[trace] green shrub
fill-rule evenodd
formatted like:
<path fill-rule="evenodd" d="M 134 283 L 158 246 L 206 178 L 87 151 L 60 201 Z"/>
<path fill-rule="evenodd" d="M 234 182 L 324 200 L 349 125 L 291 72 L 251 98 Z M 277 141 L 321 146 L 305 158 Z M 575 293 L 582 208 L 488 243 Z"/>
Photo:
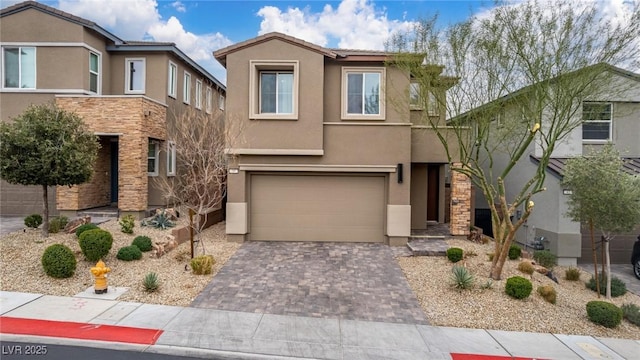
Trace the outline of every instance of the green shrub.
<path fill-rule="evenodd" d="M 622 304 L 621 309 L 623 313 L 623 317 L 629 321 L 630 322 L 640 327 L 640 307 L 635 304 L 632 303 Z"/>
<path fill-rule="evenodd" d="M 153 247 L 152 242 L 150 238 L 146 236 L 138 236 L 133 240 L 132 245 L 133 245 L 137 246 L 142 252 L 146 252 L 152 250 Z"/>
<path fill-rule="evenodd" d="M 453 286 L 458 289 L 469 289 L 473 287 L 474 279 L 473 275 L 469 271 L 466 267 L 462 266 L 454 265 L 452 269 L 452 273 L 451 277 L 453 281 Z"/>
<path fill-rule="evenodd" d="M 538 294 L 543 297 L 546 301 L 552 304 L 556 304 L 557 293 L 555 289 L 552 285 L 545 285 L 543 286 L 539 286 L 537 289 Z"/>
<path fill-rule="evenodd" d="M 138 260 L 142 258 L 142 253 L 139 248 L 135 245 L 132 245 L 120 248 L 116 256 L 119 260 L 127 261 Z"/>
<path fill-rule="evenodd" d="M 59 231 L 64 229 L 68 222 L 68 218 L 65 216 L 59 216 L 53 218 L 49 220 L 49 233 L 58 233 Z"/>
<path fill-rule="evenodd" d="M 569 281 L 578 281 L 580 278 L 580 270 L 576 268 L 572 267 L 569 268 L 565 270 L 565 279 Z"/>
<path fill-rule="evenodd" d="M 626 285 L 623 281 L 616 277 L 612 275 L 611 282 L 611 297 L 618 297 L 623 295 L 627 293 Z M 600 294 L 605 295 L 606 293 L 606 276 L 602 276 L 602 274 L 599 274 L 600 284 Z M 590 280 L 586 283 L 586 287 L 592 290 L 592 291 L 596 291 L 596 282 L 594 277 L 592 276 Z"/>
<path fill-rule="evenodd" d="M 213 265 L 215 261 L 212 255 L 204 255 L 193 258 L 190 263 L 193 273 L 199 275 L 206 275 L 211 274 Z"/>
<path fill-rule="evenodd" d="M 613 328 L 620 324 L 623 315 L 623 311 L 618 307 L 614 304 L 608 302 L 602 301 L 589 301 L 586 305 L 587 314 L 590 321 L 608 328 Z"/>
<path fill-rule="evenodd" d="M 107 255 L 113 244 L 113 239 L 111 234 L 107 231 L 100 229 L 95 229 L 91 230 L 87 230 L 80 235 L 79 242 L 80 247 L 87 260 L 92 261 L 97 261 Z"/>
<path fill-rule="evenodd" d="M 549 251 L 547 250 L 538 250 L 533 253 L 533 258 L 536 262 L 538 264 L 548 269 L 553 269 L 554 266 L 557 265 L 557 257 Z"/>
<path fill-rule="evenodd" d="M 156 273 L 152 272 L 146 275 L 143 280 L 143 285 L 145 289 L 145 291 L 149 292 L 153 292 L 157 290 L 159 288 L 158 277 Z"/>
<path fill-rule="evenodd" d="M 510 260 L 514 260 L 518 259 L 521 255 L 522 251 L 520 247 L 521 246 L 515 245 L 517 244 L 512 244 L 509 249 L 508 256 L 508 257 Z"/>
<path fill-rule="evenodd" d="M 121 231 L 124 233 L 129 234 L 133 234 L 133 230 L 135 225 L 135 217 L 132 215 L 125 215 L 119 222 L 119 223 L 121 227 Z"/>
<path fill-rule="evenodd" d="M 534 273 L 535 269 L 531 262 L 526 260 L 521 262 L 520 262 L 517 269 L 522 272 L 526 274 L 532 275 Z"/>
<path fill-rule="evenodd" d="M 530 294 L 532 290 L 532 283 L 528 280 L 520 276 L 515 276 L 507 279 L 505 289 L 506 294 L 514 298 L 518 299 L 522 299 L 527 298 Z"/>
<path fill-rule="evenodd" d="M 24 219 L 24 223 L 26 227 L 33 228 L 38 228 L 43 222 L 42 216 L 39 214 L 31 214 Z"/>
<path fill-rule="evenodd" d="M 42 256 L 41 261 L 44 270 L 47 275 L 56 278 L 67 278 L 73 276 L 74 272 L 75 272 L 77 263 L 74 255 L 70 248 L 61 244 L 55 244 L 46 248 Z"/>
<path fill-rule="evenodd" d="M 99 228 L 96 224 L 90 223 L 86 224 L 84 224 L 79 226 L 76 230 L 75 233 L 77 238 L 78 237 L 79 238 L 82 233 L 88 230 L 99 229 Z"/>
<path fill-rule="evenodd" d="M 455 247 L 451 247 L 453 248 L 449 248 L 446 252 L 447 257 L 451 262 L 455 263 L 463 259 L 463 249 Z"/>

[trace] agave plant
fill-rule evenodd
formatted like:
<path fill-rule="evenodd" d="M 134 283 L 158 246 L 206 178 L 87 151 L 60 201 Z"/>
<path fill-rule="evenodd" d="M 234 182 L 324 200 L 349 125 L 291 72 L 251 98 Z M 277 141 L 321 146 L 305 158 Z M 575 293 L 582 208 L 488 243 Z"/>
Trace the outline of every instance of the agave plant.
<path fill-rule="evenodd" d="M 463 290 L 465 289 L 469 289 L 473 286 L 474 278 L 467 268 L 463 266 L 455 265 L 452 269 L 452 273 L 451 277 L 453 281 L 453 286 L 457 289 Z"/>
<path fill-rule="evenodd" d="M 141 222 L 141 226 L 148 226 L 156 228 L 160 228 L 164 230 L 174 227 L 176 224 L 170 220 L 169 216 L 166 214 L 166 210 L 163 211 L 155 215 L 149 220 L 144 220 Z"/>
<path fill-rule="evenodd" d="M 144 277 L 143 284 L 144 287 L 147 292 L 153 292 L 158 289 L 159 286 L 158 281 L 158 277 L 156 273 L 152 272 L 150 272 Z"/>

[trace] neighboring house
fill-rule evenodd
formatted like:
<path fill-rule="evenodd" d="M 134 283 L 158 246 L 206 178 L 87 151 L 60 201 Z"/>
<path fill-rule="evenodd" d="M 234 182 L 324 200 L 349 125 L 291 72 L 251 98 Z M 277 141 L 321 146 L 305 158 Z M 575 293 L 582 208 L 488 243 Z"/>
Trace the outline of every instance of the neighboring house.
<path fill-rule="evenodd" d="M 159 176 L 176 176 L 175 144 L 167 134 L 167 123 L 173 121 L 185 111 L 203 112 L 209 114 L 218 114 L 224 103 L 225 86 L 171 43 L 125 41 L 92 22 L 36 2 L 28 1 L 0 10 L 0 41 L 2 61 L 0 96 L 1 120 L 6 121 L 22 113 L 28 105 L 55 101 L 60 107 L 79 114 L 92 132 L 99 136 L 101 147 L 90 183 L 72 187 L 57 187 L 54 198 L 58 213 L 74 216 L 78 211 L 108 205 L 117 206 L 120 212 L 142 216 L 149 207 L 166 205 L 166 201 L 150 179 Z M 4 215 L 22 215 L 41 212 L 42 201 L 40 188 L 12 185 L 2 182 L 0 189 L 0 212 Z"/>
<path fill-rule="evenodd" d="M 225 116 L 228 125 L 241 129 L 240 141 L 229 144 L 230 163 L 228 180 L 227 233 L 230 240 L 376 242 L 396 245 L 405 244 L 413 229 L 425 229 L 429 221 L 445 222 L 445 165 L 448 161 L 442 145 L 429 126 L 413 125 L 412 120 L 420 119 L 421 109 L 412 109 L 410 98 L 418 94 L 408 74 L 387 63 L 393 55 L 382 52 L 324 48 L 281 33 L 270 33 L 215 51 L 214 57 L 227 68 L 228 92 Z M 470 221 L 470 184 L 466 178 L 453 177 L 452 184 L 451 233 L 468 234 Z M 440 87 L 434 96 L 444 97 L 445 90 L 455 83 L 454 79 L 438 76 Z M 429 114 L 444 123 L 445 110 L 433 108 Z M 431 67 L 438 75 L 443 68 Z"/>
<path fill-rule="evenodd" d="M 523 247 L 531 244 L 536 237 L 544 237 L 543 245 L 557 255 L 559 263 L 563 265 L 574 265 L 578 262 L 592 262 L 591 242 L 588 230 L 566 216 L 568 196 L 567 190 L 560 187 L 567 158 L 588 154 L 592 150 L 611 141 L 627 161 L 626 171 L 640 176 L 640 75 L 605 64 L 605 70 L 598 93 L 587 98 L 581 105 L 581 110 L 574 116 L 580 116 L 583 123 L 568 134 L 567 138 L 557 144 L 547 169 L 545 184 L 546 190 L 534 196 L 535 208 L 530 217 L 516 235 L 516 239 Z M 540 148 L 532 143 L 513 170 L 511 176 L 504 182 L 512 199 L 513 192 L 521 188 L 536 170 L 541 154 Z M 635 238 L 640 230 L 640 226 L 634 234 L 617 234 L 611 245 L 611 260 L 615 263 L 628 263 Z M 490 227 L 489 209 L 481 194 L 477 194 L 475 224 L 484 228 Z M 515 107 L 510 101 L 523 94 L 523 89 L 504 98 L 503 111 L 499 116 L 519 116 Z M 505 168 L 507 160 L 504 156 L 494 154 L 494 169 Z M 494 121 L 496 127 L 501 126 L 500 121 Z M 541 125 L 545 126 L 544 114 Z M 597 233 L 596 240 L 601 236 Z"/>

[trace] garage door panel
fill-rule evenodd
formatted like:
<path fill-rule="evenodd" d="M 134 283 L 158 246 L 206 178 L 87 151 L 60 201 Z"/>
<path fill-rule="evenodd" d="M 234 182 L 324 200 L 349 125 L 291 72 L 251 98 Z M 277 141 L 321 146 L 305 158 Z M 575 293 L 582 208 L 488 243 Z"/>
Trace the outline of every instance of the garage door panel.
<path fill-rule="evenodd" d="M 282 175 L 253 175 L 251 181 L 251 208 L 250 219 L 251 229 L 250 236 L 252 240 L 317 241 L 370 242 L 380 242 L 384 240 L 383 230 L 384 208 L 384 177 L 350 176 L 304 176 Z"/>

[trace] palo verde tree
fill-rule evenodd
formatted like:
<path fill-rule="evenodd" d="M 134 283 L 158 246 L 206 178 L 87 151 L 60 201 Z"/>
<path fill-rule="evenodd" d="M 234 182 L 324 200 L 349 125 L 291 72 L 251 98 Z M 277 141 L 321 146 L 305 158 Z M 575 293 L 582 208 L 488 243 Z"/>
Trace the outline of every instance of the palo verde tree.
<path fill-rule="evenodd" d="M 495 254 L 490 273 L 491 278 L 500 279 L 509 248 L 518 229 L 523 225 L 534 209 L 533 195 L 544 190 L 545 170 L 557 145 L 582 124 L 582 101 L 599 98 L 603 91 L 602 83 L 609 83 L 610 65 L 640 68 L 640 4 L 627 4 L 627 10 L 612 23 L 603 18 L 596 6 L 578 1 L 569 1 L 548 3 L 531 0 L 523 3 L 511 4 L 497 3 L 491 12 L 442 29 L 437 28 L 437 17 L 420 21 L 411 32 L 394 35 L 387 44 L 388 50 L 398 54 L 392 61 L 393 65 L 405 70 L 419 86 L 423 111 L 422 125 L 436 134 L 446 149 L 450 163 L 460 163 L 464 166 L 451 168 L 468 176 L 484 197 L 490 210 L 495 242 Z M 522 185 L 512 188 L 507 186 L 509 178 L 519 174 L 516 165 L 523 157 L 532 154 L 538 161 L 535 172 L 528 174 Z M 457 84 L 448 90 L 446 105 L 437 93 L 441 77 L 431 64 L 442 65 L 448 78 L 457 78 Z M 435 96 L 437 106 L 447 109 L 448 124 L 444 127 L 427 114 Z M 623 89 L 610 86 L 606 90 L 609 95 Z"/>
<path fill-rule="evenodd" d="M 91 178 L 99 144 L 95 135 L 88 131 L 82 119 L 77 115 L 59 108 L 53 103 L 30 106 L 10 123 L 0 123 L 0 178 L 12 184 L 31 185 L 41 185 L 43 192 L 43 218 L 42 235 L 47 238 L 49 221 L 48 196 L 48 187 L 77 185 L 86 182 Z"/>
<path fill-rule="evenodd" d="M 607 278 L 606 287 L 606 298 L 611 300 L 611 285 L 609 243 L 614 237 L 616 233 L 631 232 L 640 221 L 640 178 L 625 172 L 623 168 L 624 162 L 619 153 L 611 144 L 607 144 L 598 151 L 593 151 L 587 156 L 572 158 L 567 161 L 563 181 L 563 186 L 573 191 L 568 200 L 568 215 L 575 221 L 588 224 L 591 236 L 594 262 L 595 279 L 599 279 L 597 269 L 597 260 L 594 237 L 594 228 L 602 231 L 605 251 L 605 262 Z M 600 293 L 599 287 L 600 281 L 596 281 L 598 297 Z"/>

